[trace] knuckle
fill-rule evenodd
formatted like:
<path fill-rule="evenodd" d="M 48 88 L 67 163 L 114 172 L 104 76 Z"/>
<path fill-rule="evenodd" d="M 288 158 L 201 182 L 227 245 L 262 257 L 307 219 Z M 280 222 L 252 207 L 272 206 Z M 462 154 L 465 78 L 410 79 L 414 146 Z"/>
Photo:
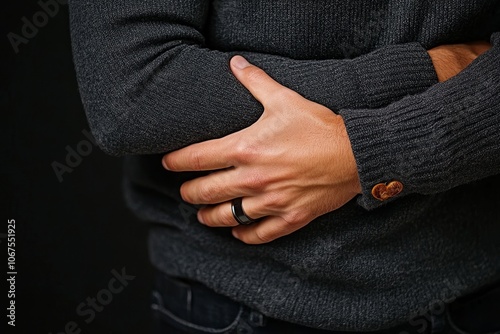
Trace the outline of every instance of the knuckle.
<path fill-rule="evenodd" d="M 247 79 L 253 83 L 259 84 L 261 81 L 265 80 L 267 76 L 265 72 L 261 69 L 256 67 L 252 67 L 247 70 Z"/>
<path fill-rule="evenodd" d="M 304 224 L 307 220 L 307 214 L 304 212 L 296 210 L 292 210 L 282 217 L 286 224 L 293 226 L 300 225 Z"/>
<path fill-rule="evenodd" d="M 293 90 L 283 87 L 279 89 L 279 93 L 278 95 L 282 102 L 283 101 L 288 101 L 296 99 L 299 95 L 295 92 Z"/>
<path fill-rule="evenodd" d="M 258 229 L 255 231 L 255 235 L 256 237 L 258 242 L 261 243 L 267 243 L 273 240 L 272 236 L 271 236 L 267 233 L 264 231 Z"/>
<path fill-rule="evenodd" d="M 270 210 L 274 210 L 278 209 L 278 210 L 286 208 L 287 204 L 285 199 L 282 194 L 276 192 L 273 192 L 266 194 L 264 198 L 264 205 L 265 209 Z"/>
<path fill-rule="evenodd" d="M 266 181 L 266 176 L 261 173 L 255 173 L 255 172 L 250 174 L 246 177 L 245 184 L 249 189 L 254 190 L 261 190 L 265 188 L 267 182 Z"/>
<path fill-rule="evenodd" d="M 188 160 L 190 164 L 195 170 L 199 170 L 202 169 L 203 164 L 202 163 L 202 159 L 199 151 L 197 150 L 192 150 L 189 154 L 189 156 Z"/>
<path fill-rule="evenodd" d="M 201 202 L 204 203 L 211 203 L 214 197 L 214 195 L 216 192 L 212 187 L 205 185 L 200 185 L 198 189 L 198 196 Z"/>
<path fill-rule="evenodd" d="M 295 112 L 300 110 L 303 104 L 301 100 L 298 99 L 298 97 L 302 97 L 299 94 L 285 87 L 281 87 L 276 89 L 275 93 L 272 99 L 267 100 L 267 106 L 268 106 L 277 112 L 280 112 L 289 116 L 291 112 Z M 282 107 L 286 105 L 286 108 Z"/>
<path fill-rule="evenodd" d="M 256 146 L 247 141 L 240 140 L 236 145 L 235 150 L 237 161 L 243 164 L 247 164 L 250 163 L 255 160 L 258 155 L 258 150 Z"/>

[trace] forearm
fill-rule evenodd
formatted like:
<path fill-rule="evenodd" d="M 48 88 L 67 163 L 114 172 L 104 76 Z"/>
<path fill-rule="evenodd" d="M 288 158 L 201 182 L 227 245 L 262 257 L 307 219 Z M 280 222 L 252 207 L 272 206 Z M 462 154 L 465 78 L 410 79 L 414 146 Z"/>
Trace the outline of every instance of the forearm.
<path fill-rule="evenodd" d="M 500 67 L 500 33 L 495 33 L 492 39 L 492 48 L 481 56 L 462 72 L 445 82 L 434 86 L 424 93 L 403 99 L 384 108 L 355 110 L 347 109 L 339 111 L 345 121 L 356 158 L 363 191 L 360 203 L 370 210 L 383 204 L 371 196 L 371 189 L 377 184 L 398 180 L 404 185 L 404 191 L 399 196 L 415 193 L 422 194 L 436 193 L 492 175 L 500 173 Z"/>
<path fill-rule="evenodd" d="M 138 5 L 128 0 L 109 3 L 95 2 L 90 4 L 76 1 L 70 2 L 71 20 L 75 62 L 83 101 L 93 133 L 103 149 L 114 155 L 159 153 L 174 150 L 192 143 L 223 136 L 249 126 L 260 117 L 263 108 L 235 79 L 229 70 L 229 60 L 233 54 L 207 49 L 203 33 L 209 1 L 189 1 L 180 6 L 153 0 Z M 423 48 L 416 44 L 387 47 L 354 60 L 295 60 L 274 55 L 240 52 L 255 64 L 266 70 L 272 77 L 306 97 L 333 110 L 344 108 L 371 108 L 385 105 L 406 95 L 420 93 L 436 81 L 431 62 Z M 379 77 L 387 78 L 382 85 L 375 85 Z"/>

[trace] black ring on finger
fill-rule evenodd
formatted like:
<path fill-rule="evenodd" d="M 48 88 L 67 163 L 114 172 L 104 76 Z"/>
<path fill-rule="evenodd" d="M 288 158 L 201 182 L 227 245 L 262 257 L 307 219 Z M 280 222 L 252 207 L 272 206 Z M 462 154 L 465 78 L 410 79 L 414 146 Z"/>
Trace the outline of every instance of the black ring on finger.
<path fill-rule="evenodd" d="M 231 203 L 231 209 L 233 216 L 238 223 L 238 224 L 243 225 L 248 225 L 257 222 L 258 220 L 253 219 L 248 216 L 244 211 L 242 205 L 242 199 L 241 197 L 239 198 L 233 199 Z"/>

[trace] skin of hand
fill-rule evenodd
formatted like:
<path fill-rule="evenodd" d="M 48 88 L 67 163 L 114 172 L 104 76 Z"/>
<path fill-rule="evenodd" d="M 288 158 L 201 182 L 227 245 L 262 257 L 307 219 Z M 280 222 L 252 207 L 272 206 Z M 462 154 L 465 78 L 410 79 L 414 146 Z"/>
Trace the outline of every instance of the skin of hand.
<path fill-rule="evenodd" d="M 182 198 L 189 203 L 207 205 L 198 211 L 198 220 L 208 227 L 233 227 L 233 236 L 247 244 L 263 244 L 289 234 L 305 226 L 317 217 L 340 208 L 362 191 L 355 160 L 343 120 L 329 109 L 307 99 L 276 82 L 261 69 L 249 63 L 241 56 L 234 56 L 230 64 L 234 75 L 264 107 L 264 113 L 252 126 L 222 138 L 195 144 L 165 155 L 162 161 L 164 168 L 171 171 L 215 171 L 210 174 L 184 183 L 180 190 Z M 262 220 L 250 225 L 238 225 L 231 212 L 231 200 L 243 196 L 243 208 L 249 217 Z"/>
<path fill-rule="evenodd" d="M 472 63 L 477 57 L 491 48 L 491 44 L 484 41 L 479 41 L 470 43 L 462 44 L 442 45 L 428 50 L 428 54 L 430 55 L 438 77 L 439 82 L 443 82 L 451 78 L 459 73 Z"/>

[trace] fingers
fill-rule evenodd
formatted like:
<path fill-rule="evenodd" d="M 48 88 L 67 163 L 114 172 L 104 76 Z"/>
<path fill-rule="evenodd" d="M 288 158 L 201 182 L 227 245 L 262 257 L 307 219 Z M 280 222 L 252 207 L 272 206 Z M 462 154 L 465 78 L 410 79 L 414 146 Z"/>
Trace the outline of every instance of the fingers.
<path fill-rule="evenodd" d="M 280 216 L 280 212 L 268 209 L 263 205 L 263 199 L 259 197 L 244 197 L 242 205 L 247 216 L 253 219 L 261 219 L 263 220 L 249 225 L 239 225 L 232 213 L 231 204 L 229 201 L 215 206 L 206 207 L 199 210 L 197 216 L 199 221 L 203 224 L 210 227 L 233 227 L 233 236 L 245 243 L 250 244 L 261 244 L 270 242 L 274 240 L 292 233 L 305 226 L 310 221 L 305 218 L 300 218 L 288 221 Z"/>
<path fill-rule="evenodd" d="M 286 221 L 282 217 L 276 216 L 266 218 L 261 222 L 245 226 L 241 225 L 233 228 L 233 236 L 238 239 L 247 244 L 252 244 L 254 245 L 268 243 L 286 235 L 293 233 L 307 224 L 308 223 L 298 224 L 292 224 Z"/>
<path fill-rule="evenodd" d="M 198 220 L 203 224 L 212 227 L 231 227 L 239 225 L 232 214 L 231 206 L 231 202 L 229 201 L 218 205 L 207 207 L 200 209 L 198 213 Z M 261 200 L 257 197 L 244 197 L 242 203 L 243 210 L 251 219 L 259 219 L 274 213 L 262 209 Z"/>
<path fill-rule="evenodd" d="M 265 217 L 262 221 L 254 223 L 250 225 L 239 225 L 233 216 L 231 210 L 231 203 L 227 202 L 214 207 L 201 209 L 198 213 L 198 219 L 201 223 L 210 227 L 233 227 L 233 236 L 238 239 L 247 244 L 262 244 L 270 242 L 294 232 L 305 226 L 309 222 L 295 223 L 291 223 L 279 216 L 266 216 L 262 214 L 250 213 L 246 212 L 248 216 L 254 219 Z M 245 211 L 252 211 L 247 201 Z"/>
<path fill-rule="evenodd" d="M 229 136 L 223 138 L 211 140 L 191 145 L 182 149 L 170 153 L 164 156 L 162 160 L 162 163 L 165 169 L 178 172 L 187 171 L 204 171 L 221 169 L 230 167 L 232 166 L 230 153 L 233 151 L 230 149 L 231 143 Z"/>
<path fill-rule="evenodd" d="M 266 106 L 267 101 L 273 97 L 274 95 L 287 88 L 278 83 L 261 69 L 251 64 L 244 58 L 240 56 L 236 56 L 231 59 L 230 65 L 234 75 L 250 92 L 260 103 Z"/>
<path fill-rule="evenodd" d="M 216 204 L 225 202 L 238 197 L 254 195 L 247 179 L 242 176 L 240 170 L 232 168 L 212 173 L 209 175 L 197 178 L 186 182 L 181 186 L 180 191 L 182 199 L 187 202 L 193 204 Z"/>

